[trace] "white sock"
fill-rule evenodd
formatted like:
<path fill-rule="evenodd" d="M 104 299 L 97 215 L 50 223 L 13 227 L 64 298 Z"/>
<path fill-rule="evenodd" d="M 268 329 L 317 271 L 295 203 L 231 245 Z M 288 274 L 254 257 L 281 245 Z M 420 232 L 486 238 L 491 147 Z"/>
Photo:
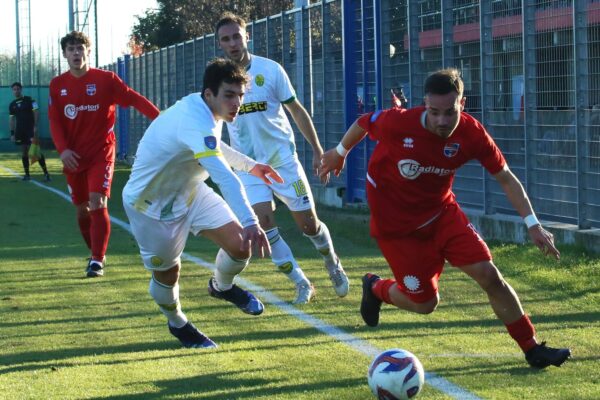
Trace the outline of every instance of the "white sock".
<path fill-rule="evenodd" d="M 228 290 L 232 288 L 234 277 L 241 273 L 249 263 L 249 259 L 243 260 L 237 260 L 231 257 L 227 252 L 220 248 L 217 254 L 215 263 L 216 267 L 214 275 L 214 281 L 217 290 L 222 291 Z"/>
<path fill-rule="evenodd" d="M 152 277 L 150 281 L 149 292 L 159 307 L 161 311 L 167 318 L 170 325 L 176 328 L 181 328 L 188 322 L 187 318 L 181 309 L 181 306 L 179 300 L 179 285 L 170 286 L 159 282 Z"/>
<path fill-rule="evenodd" d="M 338 258 L 335 252 L 329 230 L 326 225 L 322 222 L 320 222 L 320 226 L 318 232 L 312 236 L 304 234 L 307 238 L 309 238 L 315 247 L 319 252 L 321 254 L 327 265 L 327 266 L 331 268 L 336 266 Z"/>
<path fill-rule="evenodd" d="M 280 272 L 282 272 L 292 281 L 296 284 L 309 283 L 309 281 L 295 259 L 290 248 L 280 235 L 277 226 L 265 232 L 267 235 L 271 248 L 271 257 L 272 261 Z"/>

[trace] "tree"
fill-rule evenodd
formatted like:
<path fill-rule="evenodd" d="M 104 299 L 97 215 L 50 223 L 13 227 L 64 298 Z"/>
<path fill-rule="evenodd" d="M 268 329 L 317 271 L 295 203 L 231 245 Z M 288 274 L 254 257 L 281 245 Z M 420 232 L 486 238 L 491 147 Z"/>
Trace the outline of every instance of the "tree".
<path fill-rule="evenodd" d="M 203 0 L 158 0 L 159 9 L 150 9 L 146 11 L 145 15 L 137 16 L 138 21 L 134 25 L 131 37 L 133 45 L 141 47 L 145 51 L 154 50 L 201 36 L 213 33 L 215 24 L 224 12 L 229 11 L 236 13 L 248 21 L 259 19 L 293 8 L 294 0 L 273 0 L 258 2 L 246 0 L 216 2 Z"/>

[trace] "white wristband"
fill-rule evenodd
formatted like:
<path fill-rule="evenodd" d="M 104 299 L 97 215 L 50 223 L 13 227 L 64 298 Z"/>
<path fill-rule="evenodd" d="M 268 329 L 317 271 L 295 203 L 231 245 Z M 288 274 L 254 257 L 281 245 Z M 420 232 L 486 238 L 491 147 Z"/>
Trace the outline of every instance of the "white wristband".
<path fill-rule="evenodd" d="M 532 214 L 528 215 L 523 219 L 528 229 L 536 225 L 540 225 L 540 223 L 535 214 Z"/>
<path fill-rule="evenodd" d="M 336 151 L 340 156 L 344 157 L 348 154 L 349 150 L 346 149 L 342 144 L 343 143 L 339 143 L 336 147 Z"/>

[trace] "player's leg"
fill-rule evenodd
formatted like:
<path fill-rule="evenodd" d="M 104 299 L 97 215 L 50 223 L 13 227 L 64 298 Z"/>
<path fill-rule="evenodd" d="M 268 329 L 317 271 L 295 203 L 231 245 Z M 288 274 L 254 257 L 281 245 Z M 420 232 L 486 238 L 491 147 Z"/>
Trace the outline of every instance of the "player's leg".
<path fill-rule="evenodd" d="M 198 189 L 198 193 L 188 213 L 190 221 L 190 232 L 195 235 L 201 234 L 212 241 L 220 247 L 215 262 L 215 275 L 209 280 L 208 287 L 209 294 L 213 297 L 225 300 L 234 304 L 244 312 L 253 315 L 260 315 L 263 311 L 265 306 L 253 294 L 240 288 L 233 282 L 235 277 L 241 273 L 248 265 L 251 254 L 251 249 L 243 249 L 243 229 L 226 202 L 203 182 Z"/>
<path fill-rule="evenodd" d="M 48 182 L 52 181 L 47 168 L 47 167 L 44 154 L 42 153 L 41 152 L 38 162 L 43 171 L 45 177 L 45 181 Z"/>
<path fill-rule="evenodd" d="M 245 187 L 247 195 L 262 228 L 265 232 L 268 238 L 271 248 L 271 259 L 278 271 L 282 273 L 295 284 L 296 292 L 295 304 L 304 304 L 309 302 L 315 293 L 314 288 L 309 280 L 305 275 L 294 256 L 290 247 L 281 235 L 276 223 L 273 211 L 273 192 L 271 186 L 280 184 L 267 185 L 260 179 L 249 174 L 238 174 Z"/>
<path fill-rule="evenodd" d="M 90 277 L 101 276 L 103 275 L 104 262 L 110 236 L 111 228 L 110 216 L 108 210 L 108 202 L 114 169 L 114 162 L 103 160 L 94 164 L 86 171 L 89 194 L 90 235 L 91 243 L 91 258 L 88 267 L 87 275 Z"/>
<path fill-rule="evenodd" d="M 29 156 L 28 154 L 30 145 L 29 145 L 28 141 L 21 141 L 20 147 L 21 149 L 21 157 L 24 173 L 22 180 L 30 180 L 30 167 Z"/>
<path fill-rule="evenodd" d="M 552 365 L 561 365 L 570 355 L 570 351 L 566 349 L 553 349 L 537 342 L 535 329 L 529 318 L 525 313 L 516 292 L 504 278 L 492 261 L 490 252 L 486 244 L 461 210 L 457 207 L 448 214 L 452 214 L 452 223 L 448 223 L 441 231 L 445 231 L 446 242 L 445 249 L 445 257 L 453 265 L 457 266 L 479 284 L 486 293 L 490 304 L 495 314 L 505 325 L 509 333 L 526 355 L 528 362 L 535 367 L 542 368 Z"/>
<path fill-rule="evenodd" d="M 349 288 L 348 279 L 334 248 L 330 233 L 326 225 L 318 219 L 315 209 L 314 199 L 304 170 L 298 161 L 293 161 L 277 169 L 278 173 L 284 178 L 284 183 L 272 185 L 273 191 L 288 207 L 298 227 L 311 242 L 322 257 L 337 295 L 341 297 L 347 295 Z"/>
<path fill-rule="evenodd" d="M 189 225 L 185 219 L 172 222 L 165 222 L 152 219 L 138 212 L 124 201 L 124 208 L 128 217 L 133 234 L 138 244 L 145 268 L 152 273 L 149 286 L 149 292 L 161 311 L 168 321 L 168 328 L 171 334 L 178 338 L 184 347 L 206 348 L 217 347 L 215 343 L 207 337 L 194 326 L 183 312 L 179 298 L 179 275 L 181 262 L 180 257 L 188 237 Z"/>
<path fill-rule="evenodd" d="M 76 209 L 76 216 L 79 229 L 86 245 L 91 252 L 92 245 L 90 228 L 91 226 L 91 222 L 89 206 L 89 198 L 87 176 L 85 172 L 77 173 L 71 173 L 65 172 L 65 176 L 67 181 L 68 190 L 70 194 L 72 203 L 73 203 Z M 89 261 L 86 267 L 86 276 L 89 266 Z"/>
<path fill-rule="evenodd" d="M 429 238 L 430 234 L 419 233 L 399 238 L 377 238 L 377 243 L 381 251 L 394 275 L 394 279 L 382 279 L 378 276 L 373 274 L 366 274 L 363 278 L 363 294 L 361 302 L 361 315 L 368 326 L 378 326 L 380 308 L 382 303 L 393 305 L 398 308 L 412 312 L 423 314 L 428 314 L 434 311 L 439 303 L 438 280 L 444 265 L 444 260 L 432 246 L 432 242 Z M 432 227 L 427 228 L 430 232 Z"/>

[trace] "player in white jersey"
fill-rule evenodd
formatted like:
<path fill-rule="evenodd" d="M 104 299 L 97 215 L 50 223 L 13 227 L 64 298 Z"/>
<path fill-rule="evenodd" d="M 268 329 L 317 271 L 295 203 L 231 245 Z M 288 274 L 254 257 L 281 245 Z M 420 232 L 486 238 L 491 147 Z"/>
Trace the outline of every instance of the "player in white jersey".
<path fill-rule="evenodd" d="M 349 291 L 349 281 L 335 252 L 327 226 L 318 219 L 313 198 L 308 181 L 296 153 L 293 131 L 282 105 L 287 108 L 299 129 L 313 149 L 313 171 L 317 174 L 323 152 L 310 116 L 295 96 L 294 90 L 286 73 L 279 64 L 269 59 L 250 54 L 247 48 L 248 33 L 244 19 L 230 13 L 225 13 L 217 24 L 215 30 L 219 46 L 226 57 L 246 68 L 251 79 L 237 119 L 227 125 L 232 147 L 262 163 L 269 164 L 279 172 L 285 183 L 267 186 L 258 179 L 244 172 L 238 173 L 246 189 L 250 201 L 271 244 L 271 257 L 274 264 L 296 284 L 297 296 L 294 302 L 298 304 L 308 303 L 314 294 L 314 287 L 306 277 L 294 257 L 290 248 L 280 235 L 274 217 L 273 194 L 283 201 L 290 210 L 297 225 L 311 241 L 322 256 L 337 295 L 343 298 Z M 322 183 L 327 183 L 329 176 L 322 178 Z"/>
<path fill-rule="evenodd" d="M 211 296 L 231 302 L 248 314 L 257 315 L 262 313 L 264 306 L 255 296 L 233 284 L 233 280 L 248 264 L 252 251 L 261 257 L 270 253 L 269 243 L 248 201 L 242 184 L 229 166 L 243 170 L 267 183 L 283 181 L 272 167 L 259 163 L 221 143 L 222 122 L 234 120 L 242 101 L 248 76 L 239 66 L 229 60 L 219 59 L 212 62 L 205 71 L 203 91 L 186 96 L 155 119 L 145 133 L 139 144 L 131 175 L 123 191 L 123 203 L 146 268 L 152 272 L 149 292 L 167 319 L 170 332 L 186 347 L 210 348 L 217 346 L 189 321 L 181 309 L 178 284 L 182 253 L 189 233 L 205 236 L 220 246 L 215 263 L 216 267 L 214 275 L 209 281 L 208 290 Z M 219 188 L 225 200 L 216 194 L 204 181 L 209 175 Z"/>

